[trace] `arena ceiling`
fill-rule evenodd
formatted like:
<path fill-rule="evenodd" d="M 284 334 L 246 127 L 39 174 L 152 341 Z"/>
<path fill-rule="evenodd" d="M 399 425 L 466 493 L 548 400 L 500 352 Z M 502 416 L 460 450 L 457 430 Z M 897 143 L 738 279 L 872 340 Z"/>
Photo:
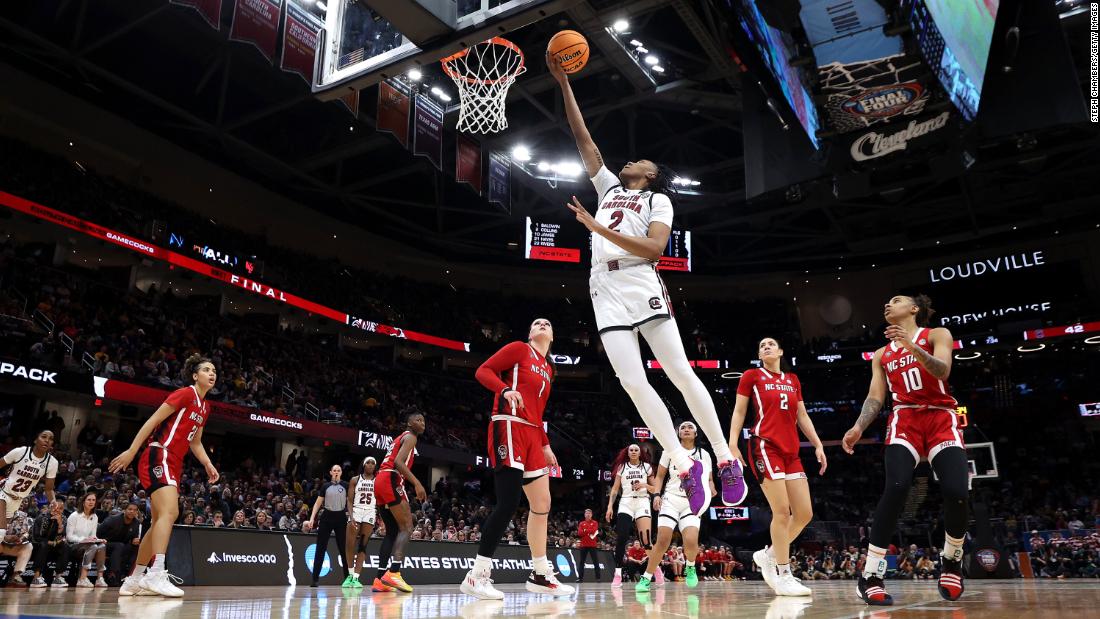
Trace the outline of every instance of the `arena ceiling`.
<path fill-rule="evenodd" d="M 832 269 L 839 261 L 872 263 L 905 248 L 910 255 L 956 247 L 1008 242 L 1094 218 L 1095 190 L 1088 181 L 1100 173 L 1096 128 L 1074 126 L 992 140 L 972 140 L 965 156 L 970 167 L 953 170 L 921 160 L 898 160 L 869 179 L 825 177 L 751 200 L 746 200 L 742 128 L 742 76 L 727 52 L 721 16 L 710 2 L 682 0 L 580 0 L 572 8 L 508 35 L 528 53 L 528 72 L 513 88 L 508 101 L 509 132 L 485 140 L 486 146 L 508 150 L 519 142 L 538 152 L 575 157 L 575 149 L 560 109 L 560 95 L 537 55 L 553 33 L 567 26 L 582 31 L 594 45 L 591 59 L 574 86 L 605 159 L 614 164 L 642 157 L 670 163 L 679 173 L 701 181 L 699 195 L 681 196 L 678 225 L 693 231 L 695 262 L 701 270 L 722 273 L 795 269 Z M 2 59 L 134 122 L 210 160 L 314 208 L 371 231 L 413 244 L 451 260 L 519 260 L 525 216 L 573 225 L 562 204 L 571 194 L 587 191 L 586 183 L 549 183 L 513 171 L 512 212 L 507 214 L 453 181 L 453 166 L 442 173 L 374 128 L 372 90 L 365 91 L 358 120 L 338 103 L 318 101 L 299 77 L 279 71 L 251 47 L 227 40 L 227 24 L 218 33 L 188 11 L 159 0 L 108 3 L 88 0 L 43 0 L 0 5 L 0 52 Z M 621 18 L 629 18 L 633 32 L 661 54 L 673 71 L 656 86 L 623 52 L 606 41 L 604 27 Z M 450 112 L 446 123 L 453 128 L 457 114 Z"/>

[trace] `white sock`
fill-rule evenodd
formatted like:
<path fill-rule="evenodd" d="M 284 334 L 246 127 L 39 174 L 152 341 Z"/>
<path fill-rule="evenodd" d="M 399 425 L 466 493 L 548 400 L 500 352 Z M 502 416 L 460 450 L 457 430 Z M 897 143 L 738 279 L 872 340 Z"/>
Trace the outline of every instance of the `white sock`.
<path fill-rule="evenodd" d="M 536 574 L 545 576 L 549 576 L 551 572 L 551 567 L 544 555 L 539 557 L 533 557 L 533 568 Z"/>
<path fill-rule="evenodd" d="M 650 322 L 641 326 L 639 330 L 669 378 L 681 393 L 695 421 L 709 441 L 717 462 L 732 460 L 732 455 L 712 398 L 710 393 L 689 364 L 675 319 Z"/>
<path fill-rule="evenodd" d="M 616 568 L 615 569 L 615 576 L 620 576 L 621 578 L 621 569 L 622 568 L 618 567 Z"/>
<path fill-rule="evenodd" d="M 777 568 L 778 568 L 777 572 L 779 576 L 787 575 L 791 574 L 790 563 L 786 564 L 777 564 Z"/>
<path fill-rule="evenodd" d="M 652 580 L 654 575 L 648 571 L 643 574 L 642 578 L 646 580 Z"/>
<path fill-rule="evenodd" d="M 887 568 L 885 559 L 886 549 L 869 544 L 867 557 L 863 575 L 866 578 L 874 577 L 883 578 Z"/>
<path fill-rule="evenodd" d="M 475 573 L 482 574 L 487 574 L 491 572 L 492 566 L 492 559 L 489 557 L 485 557 L 481 555 L 477 555 L 475 560 L 474 569 Z"/>
<path fill-rule="evenodd" d="M 963 548 L 964 538 L 955 538 L 945 534 L 945 540 L 944 549 L 942 555 L 944 559 L 955 561 L 960 561 L 963 557 Z"/>
<path fill-rule="evenodd" d="M 165 569 L 165 554 L 155 554 L 153 562 L 149 568 L 150 571 L 161 571 Z"/>

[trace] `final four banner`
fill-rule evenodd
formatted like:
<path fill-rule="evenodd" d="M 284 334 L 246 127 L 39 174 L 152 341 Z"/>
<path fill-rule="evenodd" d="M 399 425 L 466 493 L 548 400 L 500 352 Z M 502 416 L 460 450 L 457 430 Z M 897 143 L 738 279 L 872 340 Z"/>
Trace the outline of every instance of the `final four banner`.
<path fill-rule="evenodd" d="M 426 96 L 419 96 L 415 97 L 414 110 L 414 154 L 426 156 L 438 170 L 442 170 L 442 136 L 443 110 L 441 106 Z"/>
<path fill-rule="evenodd" d="M 323 25 L 319 19 L 297 4 L 292 0 L 288 0 L 284 14 L 284 33 L 280 68 L 285 71 L 297 73 L 311 85 L 313 81 L 316 49 L 319 38 L 319 33 Z"/>
<path fill-rule="evenodd" d="M 197 11 L 204 20 L 213 28 L 220 31 L 222 0 L 169 0 L 171 4 L 189 7 Z"/>
<path fill-rule="evenodd" d="M 236 0 L 234 9 L 229 38 L 234 41 L 252 44 L 270 61 L 274 60 L 277 43 L 277 37 L 281 15 L 281 8 L 282 0 Z"/>
<path fill-rule="evenodd" d="M 497 202 L 505 211 L 510 213 L 510 159 L 507 154 L 495 151 L 490 153 L 489 168 L 488 202 Z"/>
<path fill-rule="evenodd" d="M 377 114 L 377 130 L 390 132 L 396 137 L 403 147 L 408 148 L 408 134 L 411 94 L 409 87 L 402 80 L 383 80 L 379 85 L 379 94 Z"/>
<path fill-rule="evenodd" d="M 480 196 L 482 192 L 482 164 L 481 145 L 476 140 L 460 133 L 456 135 L 456 181 L 468 183 Z"/>

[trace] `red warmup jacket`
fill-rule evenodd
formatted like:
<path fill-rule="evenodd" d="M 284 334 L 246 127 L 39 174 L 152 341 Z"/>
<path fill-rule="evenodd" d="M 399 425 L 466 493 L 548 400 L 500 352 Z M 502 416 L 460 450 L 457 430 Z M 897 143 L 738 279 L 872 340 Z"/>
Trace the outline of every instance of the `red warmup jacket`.
<path fill-rule="evenodd" d="M 598 542 L 598 536 L 595 535 L 599 528 L 598 521 L 594 520 L 582 520 L 578 525 L 578 535 L 581 547 L 596 547 Z"/>

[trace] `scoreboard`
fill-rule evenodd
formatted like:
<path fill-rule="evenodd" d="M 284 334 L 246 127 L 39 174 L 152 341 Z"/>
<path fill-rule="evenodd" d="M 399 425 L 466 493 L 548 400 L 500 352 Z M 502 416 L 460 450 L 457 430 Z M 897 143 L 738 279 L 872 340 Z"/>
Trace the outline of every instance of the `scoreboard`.
<path fill-rule="evenodd" d="M 591 255 L 591 244 L 588 232 L 578 224 L 571 222 L 565 223 L 541 222 L 526 217 L 524 257 L 527 259 L 580 264 L 583 258 L 587 261 Z M 673 229 L 658 265 L 661 270 L 690 272 L 692 268 L 691 247 L 691 232 L 686 230 Z M 586 249 L 582 257 L 582 247 Z"/>
<path fill-rule="evenodd" d="M 581 258 L 581 249 L 563 246 L 563 235 L 562 224 L 545 222 L 536 222 L 527 216 L 526 221 L 525 258 L 530 259 L 560 262 L 579 263 Z"/>

